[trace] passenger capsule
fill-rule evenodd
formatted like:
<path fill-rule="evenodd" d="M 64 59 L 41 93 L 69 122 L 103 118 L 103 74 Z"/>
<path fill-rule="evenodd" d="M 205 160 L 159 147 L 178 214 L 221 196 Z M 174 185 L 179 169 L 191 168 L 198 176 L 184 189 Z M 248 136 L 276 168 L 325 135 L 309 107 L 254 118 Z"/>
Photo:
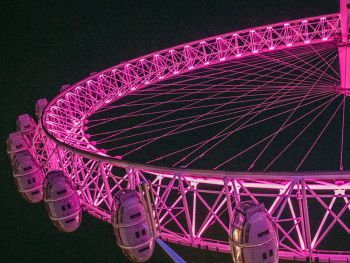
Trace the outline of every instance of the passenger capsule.
<path fill-rule="evenodd" d="M 114 198 L 112 210 L 112 222 L 117 244 L 122 250 L 125 256 L 127 256 L 132 262 L 144 262 L 151 258 L 153 254 L 155 246 L 154 238 L 149 234 L 145 211 L 139 194 L 137 191 L 129 189 L 125 189 L 118 192 Z"/>
<path fill-rule="evenodd" d="M 262 203 L 257 205 L 252 201 L 246 201 L 238 204 L 233 213 L 230 223 L 230 244 L 232 257 L 234 263 L 278 263 L 278 235 L 274 224 Z"/>
<path fill-rule="evenodd" d="M 50 218 L 54 224 L 60 231 L 67 232 L 72 232 L 76 230 L 80 225 L 82 217 L 82 210 L 78 194 L 74 189 L 71 184 L 68 178 L 64 174 L 61 170 L 49 171 L 45 177 L 44 184 L 44 202 Z"/>
<path fill-rule="evenodd" d="M 22 151 L 15 154 L 13 158 L 13 162 L 14 172 L 13 174 L 19 191 L 26 200 L 31 203 L 36 203 L 40 202 L 43 198 L 43 192 L 42 188 L 44 175 L 40 167 L 29 151 Z"/>
<path fill-rule="evenodd" d="M 35 108 L 35 113 L 38 121 L 40 121 L 42 116 L 42 114 L 44 110 L 48 103 L 48 100 L 45 98 L 41 98 L 43 99 L 39 99 L 36 103 Z"/>
<path fill-rule="evenodd" d="M 29 143 L 25 136 L 20 132 L 12 132 L 14 133 L 10 133 L 7 139 L 7 152 L 13 167 L 13 159 L 15 154 L 24 151 L 28 151 L 29 149 Z M 15 169 L 15 167 L 12 168 Z"/>
<path fill-rule="evenodd" d="M 31 141 L 33 138 L 35 133 L 36 125 L 36 124 L 33 118 L 28 114 L 24 114 L 17 117 L 17 131 L 20 131 L 27 136 L 27 138 Z"/>

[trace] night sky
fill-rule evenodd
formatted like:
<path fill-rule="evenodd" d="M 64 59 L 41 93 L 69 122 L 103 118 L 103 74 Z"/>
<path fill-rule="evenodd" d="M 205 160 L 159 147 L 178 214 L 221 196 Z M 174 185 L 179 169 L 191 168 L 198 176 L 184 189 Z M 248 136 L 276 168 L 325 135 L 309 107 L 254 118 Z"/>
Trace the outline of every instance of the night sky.
<path fill-rule="evenodd" d="M 75 82 L 85 77 L 91 72 L 99 71 L 125 60 L 131 59 L 154 51 L 201 38 L 237 30 L 281 21 L 337 12 L 338 0 L 291 0 L 207 1 L 182 0 L 176 1 L 113 1 L 32 1 L 9 1 L 0 3 L 2 40 L 1 52 L 2 70 L 3 75 L 0 91 L 2 117 L 1 132 L 1 203 L 0 262 L 129 262 L 115 246 L 111 226 L 85 214 L 79 230 L 71 235 L 58 232 L 48 218 L 43 204 L 33 205 L 27 204 L 18 193 L 12 178 L 10 164 L 5 153 L 5 141 L 9 133 L 15 130 L 15 120 L 18 115 L 27 112 L 33 114 L 36 100 L 43 97 L 52 98 L 57 94 L 61 85 Z M 230 256 L 184 248 L 176 249 L 188 262 L 212 262 L 221 261 L 230 262 Z M 163 252 L 157 250 L 151 262 L 170 262 Z"/>

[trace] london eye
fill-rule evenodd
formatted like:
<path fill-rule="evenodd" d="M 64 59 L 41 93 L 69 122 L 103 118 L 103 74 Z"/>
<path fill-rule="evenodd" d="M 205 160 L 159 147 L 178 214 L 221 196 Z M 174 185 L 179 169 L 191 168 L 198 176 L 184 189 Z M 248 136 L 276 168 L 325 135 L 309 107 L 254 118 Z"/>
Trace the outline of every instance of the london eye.
<path fill-rule="evenodd" d="M 19 191 L 28 202 L 35 203 L 44 200 L 50 218 L 58 229 L 65 232 L 75 231 L 86 213 L 113 225 L 117 243 L 129 259 L 136 262 L 143 262 L 152 255 L 156 241 L 176 244 L 225 253 L 231 253 L 234 262 L 265 262 L 268 258 L 313 262 L 350 262 L 350 172 L 347 119 L 349 115 L 348 98 L 350 91 L 350 50 L 349 41 L 350 1 L 340 0 L 340 13 L 316 16 L 240 30 L 190 42 L 132 59 L 91 75 L 75 84 L 63 86 L 58 95 L 50 101 L 41 98 L 36 105 L 36 121 L 26 113 L 17 118 L 17 131 L 8 136 L 8 152 Z M 252 232 L 259 237 L 250 239 Z M 135 241 L 130 241 L 130 230 Z"/>

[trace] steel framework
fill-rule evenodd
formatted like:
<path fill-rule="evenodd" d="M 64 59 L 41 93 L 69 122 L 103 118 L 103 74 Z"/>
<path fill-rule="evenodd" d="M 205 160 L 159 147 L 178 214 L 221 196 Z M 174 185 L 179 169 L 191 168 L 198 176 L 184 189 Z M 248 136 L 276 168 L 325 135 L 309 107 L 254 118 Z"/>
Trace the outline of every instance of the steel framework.
<path fill-rule="evenodd" d="M 155 208 L 160 236 L 163 240 L 184 245 L 223 252 L 229 252 L 228 234 L 229 220 L 236 202 L 251 199 L 264 203 L 277 225 L 280 236 L 280 257 L 285 259 L 306 260 L 325 262 L 350 262 L 350 247 L 343 251 L 338 251 L 332 247 L 332 236 L 345 234 L 349 242 L 350 230 L 350 171 L 328 172 L 260 172 L 231 172 L 183 169 L 162 167 L 126 162 L 112 157 L 94 145 L 85 134 L 85 122 L 88 117 L 108 104 L 147 86 L 184 73 L 241 57 L 318 43 L 338 41 L 341 27 L 339 13 L 297 20 L 235 32 L 184 44 L 123 63 L 93 75 L 73 85 L 59 94 L 47 107 L 37 129 L 33 149 L 46 170 L 62 168 L 75 184 L 85 211 L 101 220 L 110 222 L 113 195 L 121 188 L 134 188 L 142 180 L 150 181 L 155 199 Z M 321 217 L 315 216 L 310 207 L 319 209 Z"/>

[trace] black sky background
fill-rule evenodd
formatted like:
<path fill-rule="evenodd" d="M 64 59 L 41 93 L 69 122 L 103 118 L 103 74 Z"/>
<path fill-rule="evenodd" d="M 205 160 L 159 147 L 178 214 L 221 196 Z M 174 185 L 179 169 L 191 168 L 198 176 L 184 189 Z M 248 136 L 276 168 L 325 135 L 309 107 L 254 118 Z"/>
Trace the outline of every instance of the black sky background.
<path fill-rule="evenodd" d="M 87 76 L 90 72 L 99 71 L 125 60 L 131 59 L 154 51 L 201 38 L 237 30 L 281 21 L 337 12 L 338 0 L 291 0 L 201 1 L 192 0 L 164 1 L 115 1 L 0 1 L 1 17 L 1 85 L 0 89 L 1 109 L 1 142 L 0 209 L 0 262 L 128 262 L 115 246 L 111 226 L 85 214 L 80 228 L 76 233 L 66 234 L 58 232 L 47 217 L 43 204 L 33 205 L 27 204 L 18 193 L 12 178 L 10 165 L 5 152 L 5 140 L 9 133 L 15 130 L 15 121 L 17 116 L 25 112 L 33 113 L 36 100 L 43 97 L 52 98 L 57 94 L 61 85 L 75 82 Z M 189 262 L 230 262 L 230 255 L 222 255 L 185 248 L 176 247 L 177 251 Z M 151 262 L 171 262 L 158 248 Z"/>

